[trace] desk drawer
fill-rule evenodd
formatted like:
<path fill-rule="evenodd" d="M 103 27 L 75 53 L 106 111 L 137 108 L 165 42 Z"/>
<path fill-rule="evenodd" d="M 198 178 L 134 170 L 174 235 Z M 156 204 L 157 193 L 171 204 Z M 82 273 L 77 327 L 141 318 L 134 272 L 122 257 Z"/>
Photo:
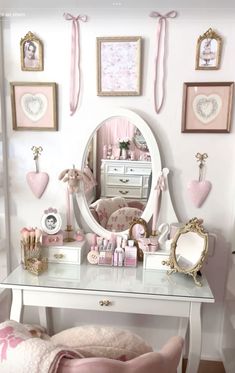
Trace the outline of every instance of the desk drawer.
<path fill-rule="evenodd" d="M 90 310 L 106 312 L 115 312 L 139 314 L 174 316 L 188 317 L 190 309 L 190 302 L 180 301 L 172 301 L 168 299 L 163 300 L 146 298 L 141 296 L 138 298 L 128 296 L 128 294 L 121 296 L 109 295 L 108 293 L 98 294 L 94 292 L 85 293 L 75 292 L 71 289 L 64 289 L 64 292 L 58 292 L 58 288 L 53 291 L 41 291 L 29 290 L 24 293 L 24 305 L 36 305 L 34 306 L 42 305 L 48 307 L 69 308 L 73 309 Z"/>
<path fill-rule="evenodd" d="M 151 168 L 140 167 L 136 166 L 126 166 L 125 169 L 125 174 L 128 175 L 134 174 L 135 175 L 150 175 L 151 171 Z"/>
<path fill-rule="evenodd" d="M 118 186 L 114 187 L 108 187 L 110 186 L 106 187 L 106 196 L 111 196 L 109 197 L 115 196 L 119 196 L 129 198 L 141 198 L 141 188 L 139 187 L 135 187 L 131 188 Z"/>
<path fill-rule="evenodd" d="M 107 179 L 107 184 L 110 185 L 129 186 L 137 186 L 141 187 L 142 185 L 142 177 L 140 176 L 118 176 L 108 175 L 106 181 Z"/>
<path fill-rule="evenodd" d="M 108 165 L 106 169 L 106 172 L 109 174 L 124 174 L 124 166 L 122 165 Z"/>

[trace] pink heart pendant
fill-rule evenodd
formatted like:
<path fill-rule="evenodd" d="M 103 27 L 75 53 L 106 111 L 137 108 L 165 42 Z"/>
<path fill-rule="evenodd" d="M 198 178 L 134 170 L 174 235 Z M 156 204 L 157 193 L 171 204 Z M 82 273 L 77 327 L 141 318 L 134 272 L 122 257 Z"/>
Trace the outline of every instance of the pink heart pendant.
<path fill-rule="evenodd" d="M 38 198 L 40 198 L 44 192 L 49 181 L 49 176 L 47 173 L 43 172 L 28 172 L 26 176 L 27 182 L 30 188 L 34 195 Z"/>
<path fill-rule="evenodd" d="M 202 181 L 193 180 L 191 181 L 190 181 L 187 187 L 189 194 L 189 196 L 195 207 L 200 207 L 203 203 L 207 197 L 212 187 L 212 183 L 206 180 Z"/>

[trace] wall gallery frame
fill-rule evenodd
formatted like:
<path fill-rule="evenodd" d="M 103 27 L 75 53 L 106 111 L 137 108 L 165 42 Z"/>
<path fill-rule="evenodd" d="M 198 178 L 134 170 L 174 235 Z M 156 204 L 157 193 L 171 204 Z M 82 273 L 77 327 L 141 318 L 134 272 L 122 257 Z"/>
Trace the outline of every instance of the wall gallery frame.
<path fill-rule="evenodd" d="M 134 96 L 142 94 L 141 93 L 141 37 L 137 36 L 131 36 L 127 37 L 97 37 L 97 94 L 100 96 Z"/>
<path fill-rule="evenodd" d="M 234 82 L 220 82 L 206 83 L 203 82 L 197 83 L 188 82 L 184 83 L 183 92 L 182 126 L 182 132 L 207 133 L 229 133 L 231 125 L 232 107 L 234 86 Z"/>
<path fill-rule="evenodd" d="M 204 35 L 199 36 L 197 43 L 196 60 L 196 70 L 212 70 L 219 69 L 221 57 L 222 42 L 222 38 L 214 31 L 210 28 L 203 34 Z"/>
<path fill-rule="evenodd" d="M 56 83 L 28 82 L 10 82 L 11 92 L 11 99 L 12 113 L 13 129 L 18 131 L 22 130 L 26 131 L 58 131 L 57 114 L 57 88 Z"/>
<path fill-rule="evenodd" d="M 43 45 L 40 39 L 36 37 L 33 33 L 29 31 L 25 36 L 25 37 L 21 39 L 20 43 L 21 59 L 21 70 L 26 71 L 43 71 L 44 66 L 43 65 Z"/>

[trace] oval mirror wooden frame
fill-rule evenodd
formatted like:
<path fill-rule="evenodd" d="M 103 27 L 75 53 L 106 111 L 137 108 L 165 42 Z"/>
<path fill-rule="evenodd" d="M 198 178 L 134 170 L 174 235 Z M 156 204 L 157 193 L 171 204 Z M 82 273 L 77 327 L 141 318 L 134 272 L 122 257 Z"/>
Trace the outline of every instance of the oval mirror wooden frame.
<path fill-rule="evenodd" d="M 143 252 L 141 248 L 139 247 L 138 242 L 138 238 L 141 238 L 139 237 L 135 237 L 134 233 L 133 232 L 136 225 L 141 225 L 143 228 L 144 234 L 140 237 L 146 238 L 148 234 L 148 230 L 147 223 L 144 219 L 140 218 L 136 219 L 134 219 L 130 226 L 128 238 L 135 241 L 134 242 L 134 243 L 137 248 L 137 256 L 139 261 L 143 261 Z"/>
<path fill-rule="evenodd" d="M 157 183 L 158 176 L 162 168 L 159 147 L 152 131 L 146 121 L 133 111 L 126 109 L 120 108 L 116 108 L 110 111 L 99 113 L 93 116 L 98 124 L 93 130 L 86 144 L 85 152 L 84 150 L 83 154 L 82 163 L 80 169 L 83 169 L 86 162 L 87 152 L 86 153 L 87 146 L 91 141 L 98 128 L 102 125 L 103 122 L 111 118 L 120 116 L 125 117 L 139 129 L 146 140 L 148 144 L 149 152 L 151 156 L 152 168 L 152 185 L 147 204 L 145 209 L 141 217 L 147 222 L 149 221 L 152 215 L 153 211 L 152 207 L 154 203 L 154 187 Z M 78 205 L 82 215 L 82 217 L 85 222 L 93 232 L 100 236 L 110 239 L 112 234 L 121 235 L 127 234 L 129 232 L 127 230 L 122 232 L 111 232 L 107 230 L 97 223 L 90 211 L 86 200 L 85 193 L 83 192 L 76 194 L 76 201 Z"/>
<path fill-rule="evenodd" d="M 163 262 L 163 264 L 170 266 L 170 270 L 167 271 L 168 274 L 179 272 L 182 273 L 187 274 L 193 277 L 195 284 L 202 287 L 202 283 L 197 279 L 197 275 L 202 266 L 208 252 L 208 235 L 202 225 L 202 220 L 195 217 L 182 227 L 178 230 L 172 242 L 171 247 L 171 252 L 168 260 Z M 176 250 L 178 242 L 181 236 L 189 232 L 193 232 L 201 237 L 204 241 L 203 248 L 200 255 L 198 260 L 191 268 L 187 269 L 182 268 L 179 264 L 177 260 Z"/>

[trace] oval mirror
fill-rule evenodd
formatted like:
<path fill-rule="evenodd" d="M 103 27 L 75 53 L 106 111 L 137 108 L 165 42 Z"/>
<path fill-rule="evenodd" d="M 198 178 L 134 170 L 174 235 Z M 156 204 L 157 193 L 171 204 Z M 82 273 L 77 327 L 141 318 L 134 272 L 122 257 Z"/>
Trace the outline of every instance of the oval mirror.
<path fill-rule="evenodd" d="M 84 220 L 91 230 L 101 236 L 109 238 L 112 233 L 126 233 L 133 219 L 141 217 L 148 222 L 152 216 L 153 208 L 153 187 L 157 182 L 157 178 L 161 170 L 161 161 L 157 143 L 153 134 L 147 123 L 138 115 L 132 111 L 125 109 L 117 109 L 104 114 L 102 118 L 98 119 L 98 124 L 90 136 L 83 155 L 82 165 L 81 169 L 86 170 L 93 178 L 94 182 L 92 188 L 86 190 L 86 185 L 82 193 L 78 194 L 76 198 Z M 134 144 L 133 137 L 137 127 L 148 147 L 143 151 Z"/>
<path fill-rule="evenodd" d="M 171 252 L 169 261 L 163 263 L 169 265 L 171 269 L 168 273 L 176 272 L 180 272 L 191 275 L 197 285 L 201 286 L 200 282 L 197 278 L 197 274 L 202 266 L 208 251 L 208 235 L 203 228 L 201 219 L 193 218 L 185 225 L 178 230 L 173 240 L 171 247 Z"/>

